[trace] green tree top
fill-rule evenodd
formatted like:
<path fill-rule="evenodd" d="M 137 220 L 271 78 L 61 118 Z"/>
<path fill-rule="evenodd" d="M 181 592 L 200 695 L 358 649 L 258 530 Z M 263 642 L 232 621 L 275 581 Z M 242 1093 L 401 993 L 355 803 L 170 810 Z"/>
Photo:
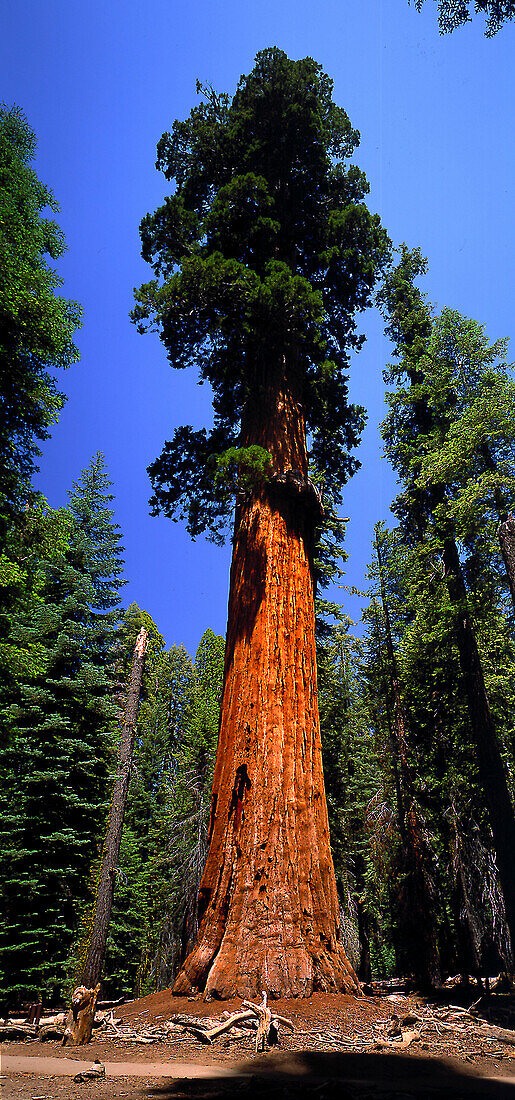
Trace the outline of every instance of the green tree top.
<path fill-rule="evenodd" d="M 512 369 L 506 362 L 507 340 L 490 342 L 482 325 L 447 307 L 438 316 L 416 283 L 428 266 L 419 251 L 402 247 L 399 265 L 388 273 L 378 298 L 387 319 L 387 330 L 393 341 L 395 361 L 387 373 L 387 380 L 396 386 L 387 397 L 390 410 L 382 428 L 387 453 L 405 486 L 393 507 L 402 522 L 410 524 L 425 509 L 444 527 L 451 523 L 460 539 L 470 538 L 486 525 L 494 530 L 499 520 L 506 517 L 515 497 L 514 458 L 515 436 L 515 382 Z"/>
<path fill-rule="evenodd" d="M 364 411 L 347 403 L 347 378 L 349 350 L 360 348 L 364 338 L 356 332 L 355 313 L 368 305 L 375 279 L 388 254 L 389 242 L 377 215 L 370 214 L 363 200 L 369 189 L 363 173 L 347 163 L 360 139 L 345 112 L 332 101 L 332 82 L 312 58 L 292 62 L 276 47 L 259 52 L 252 73 L 241 78 L 233 99 L 198 84 L 203 100 L 185 121 L 176 121 L 159 142 L 157 166 L 176 187 L 157 212 L 141 222 L 142 255 L 153 266 L 155 278 L 137 291 L 133 319 L 141 331 L 158 328 L 173 367 L 197 366 L 200 382 L 209 381 L 213 392 L 214 425 L 209 432 L 181 426 L 151 468 L 154 511 L 186 519 L 192 536 L 207 529 L 219 539 L 232 507 L 234 483 L 227 475 L 236 469 L 238 481 L 266 480 L 271 458 L 263 448 L 250 445 L 249 422 L 259 414 L 260 397 L 281 362 L 286 386 L 302 404 L 315 467 L 323 473 L 325 490 L 335 492 L 357 465 L 347 452 L 357 443 Z"/>
<path fill-rule="evenodd" d="M 92 587 L 92 606 L 97 613 L 103 613 L 114 622 L 118 621 L 121 615 L 119 590 L 127 582 L 121 579 L 124 570 L 123 549 L 120 544 L 120 527 L 113 522 L 114 512 L 110 506 L 113 498 L 104 455 L 99 451 L 92 459 L 90 465 L 83 470 L 70 495 L 70 509 L 74 524 L 73 548 L 82 560 L 82 566 L 89 576 Z"/>
<path fill-rule="evenodd" d="M 50 425 L 56 421 L 64 400 L 55 383 L 54 368 L 65 368 L 78 359 L 78 353 L 73 341 L 73 335 L 82 314 L 76 303 L 65 300 L 56 291 L 62 282 L 51 265 L 64 251 L 64 237 L 55 221 L 44 216 L 45 209 L 55 214 L 59 209 L 51 191 L 39 181 L 31 165 L 35 154 L 35 137 L 19 109 L 0 106 L 0 496 L 9 510 L 19 494 L 20 480 L 25 488 L 34 469 L 35 458 L 39 453 L 35 440 L 47 439 Z"/>

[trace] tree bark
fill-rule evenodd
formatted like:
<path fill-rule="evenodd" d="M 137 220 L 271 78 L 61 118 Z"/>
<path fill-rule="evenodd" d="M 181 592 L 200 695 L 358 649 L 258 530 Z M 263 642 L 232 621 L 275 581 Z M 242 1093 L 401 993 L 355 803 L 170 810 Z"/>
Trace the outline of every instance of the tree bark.
<path fill-rule="evenodd" d="M 70 1009 L 67 1017 L 65 1030 L 62 1041 L 63 1047 L 70 1038 L 73 1046 L 88 1044 L 91 1040 L 96 1003 L 100 989 L 100 982 L 93 990 L 82 986 L 76 989 L 72 996 Z"/>
<path fill-rule="evenodd" d="M 339 941 L 339 907 L 331 853 L 323 775 L 317 693 L 312 565 L 313 518 L 310 506 L 316 498 L 308 483 L 304 423 L 300 405 L 285 386 L 269 385 L 261 408 L 257 401 L 243 439 L 268 448 L 274 466 L 270 482 L 237 503 L 231 576 L 221 721 L 213 790 L 209 850 L 199 896 L 200 927 L 196 946 L 185 962 L 173 988 L 178 995 L 199 988 L 219 998 L 259 996 L 264 989 L 271 996 L 308 997 L 313 990 L 361 992 L 358 981 Z"/>
<path fill-rule="evenodd" d="M 80 980 L 83 985 L 91 987 L 101 979 L 111 916 L 117 867 L 119 856 L 125 810 L 130 780 L 135 735 L 147 640 L 147 632 L 142 627 L 136 641 L 119 748 L 119 754 L 105 841 L 102 855 L 99 880 L 90 936 L 84 961 L 80 971 Z"/>
<path fill-rule="evenodd" d="M 515 608 L 515 517 L 510 513 L 499 525 L 498 530 L 498 536 L 502 557 L 505 565 L 509 587 L 513 603 Z"/>
<path fill-rule="evenodd" d="M 443 558 L 446 580 L 451 601 L 455 608 L 456 637 L 461 669 L 464 679 L 469 715 L 478 754 L 479 777 L 486 799 L 505 907 L 507 924 L 509 929 L 512 947 L 515 942 L 515 872 L 514 863 L 515 841 L 515 816 L 497 735 L 489 704 L 479 652 L 468 606 L 466 590 L 456 545 L 453 539 L 447 538 L 444 543 Z"/>

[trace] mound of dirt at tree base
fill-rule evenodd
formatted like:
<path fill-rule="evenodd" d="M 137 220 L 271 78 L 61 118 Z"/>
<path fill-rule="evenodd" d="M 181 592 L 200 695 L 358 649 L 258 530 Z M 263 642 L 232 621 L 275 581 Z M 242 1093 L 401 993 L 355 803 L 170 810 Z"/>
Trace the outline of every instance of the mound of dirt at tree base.
<path fill-rule="evenodd" d="M 355 997 L 351 995 L 314 993 L 309 999 L 281 999 L 270 1001 L 271 1011 L 291 1019 L 295 1026 L 322 1024 L 340 1027 L 344 1034 L 346 1025 L 352 1028 L 359 1026 L 360 1019 L 370 1024 L 384 1017 L 385 1012 L 393 1012 L 392 1003 L 376 997 Z M 168 989 L 127 1003 L 112 1010 L 123 1023 L 156 1022 L 180 1013 L 202 1018 L 219 1016 L 224 1012 L 237 1012 L 241 1007 L 242 999 L 203 1001 L 201 995 L 194 998 L 177 997 Z M 404 997 L 403 1001 L 409 1005 L 415 1005 L 413 997 Z"/>
<path fill-rule="evenodd" d="M 492 1040 L 486 1021 L 474 1020 L 466 1027 L 450 1006 L 432 1005 L 416 994 L 361 997 L 317 994 L 306 1000 L 283 1000 L 272 1002 L 271 1009 L 293 1021 L 294 1032 L 281 1028 L 281 1047 L 267 1055 L 255 1055 L 253 1033 L 225 1033 L 206 1046 L 193 1034 L 172 1032 L 167 1040 L 143 1038 L 178 1014 L 203 1020 L 240 1010 L 241 1000 L 206 1002 L 175 997 L 167 990 L 114 1008 L 118 1034 L 111 1028 L 97 1030 L 90 1045 L 72 1049 L 48 1042 L 4 1043 L 3 1052 L 11 1063 L 8 1082 L 3 1081 L 5 1095 L 14 1100 L 29 1100 L 36 1095 L 57 1100 L 167 1100 L 228 1100 L 244 1091 L 250 1100 L 332 1100 L 391 1100 L 425 1100 L 431 1097 L 465 1098 L 476 1096 L 515 1099 L 515 1046 Z M 106 1079 L 78 1085 L 55 1069 L 55 1058 L 92 1062 L 97 1059 L 106 1066 Z M 411 1017 L 419 1017 L 420 1039 L 405 1051 L 376 1047 L 377 1039 L 391 1031 L 392 1015 L 411 1027 Z M 16 1069 L 16 1055 L 26 1064 Z M 482 1028 L 486 1038 L 477 1037 Z"/>

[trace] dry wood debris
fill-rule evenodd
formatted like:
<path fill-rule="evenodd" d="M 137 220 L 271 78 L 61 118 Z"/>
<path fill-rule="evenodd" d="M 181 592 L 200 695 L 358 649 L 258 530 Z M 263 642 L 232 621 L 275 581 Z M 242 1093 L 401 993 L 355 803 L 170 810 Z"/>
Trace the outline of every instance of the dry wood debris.
<path fill-rule="evenodd" d="M 177 1013 L 150 1019 L 148 1009 L 129 1022 L 123 1022 L 116 1014 L 116 1007 L 96 1011 L 94 1023 L 95 1042 L 135 1045 L 165 1044 L 171 1047 L 198 1042 L 207 1045 L 222 1040 L 224 1045 L 245 1041 L 253 1043 L 257 1052 L 265 1050 L 281 1038 L 287 1049 L 308 1050 L 336 1050 L 359 1053 L 367 1052 L 452 1055 L 471 1061 L 487 1057 L 498 1059 L 515 1057 L 515 1030 L 499 1026 L 485 1018 L 489 1010 L 494 1011 L 493 1000 L 483 1007 L 485 1015 L 481 1016 L 476 1003 L 467 1008 L 451 1004 L 433 1004 L 400 992 L 390 992 L 370 1002 L 371 1013 L 357 1015 L 355 1019 L 347 1012 L 345 1022 L 299 1018 L 294 1027 L 292 1021 L 277 1015 L 264 998 L 262 1003 L 243 1002 L 238 1010 L 207 1018 L 185 1013 Z M 0 1040 L 45 1041 L 63 1036 L 66 1024 L 64 1013 L 53 1016 L 45 1014 L 37 1025 L 21 1019 L 0 1021 Z"/>

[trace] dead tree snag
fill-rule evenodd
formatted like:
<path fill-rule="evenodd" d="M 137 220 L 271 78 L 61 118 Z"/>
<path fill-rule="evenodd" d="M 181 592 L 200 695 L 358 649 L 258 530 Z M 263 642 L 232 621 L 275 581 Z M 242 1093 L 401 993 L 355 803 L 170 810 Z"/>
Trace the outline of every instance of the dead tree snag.
<path fill-rule="evenodd" d="M 91 1039 L 96 1002 L 100 989 L 100 983 L 93 989 L 88 989 L 84 986 L 77 987 L 72 996 L 70 1008 L 66 1022 L 66 1027 L 62 1042 L 63 1047 L 70 1039 L 73 1046 L 88 1044 Z"/>
<path fill-rule="evenodd" d="M 124 818 L 131 773 L 134 743 L 145 656 L 147 645 L 147 631 L 142 627 L 135 642 L 131 673 L 120 740 L 118 761 L 106 834 L 102 855 L 98 885 L 89 939 L 84 960 L 79 971 L 80 979 L 89 986 L 101 978 L 111 917 L 117 867 L 120 849 Z"/>

